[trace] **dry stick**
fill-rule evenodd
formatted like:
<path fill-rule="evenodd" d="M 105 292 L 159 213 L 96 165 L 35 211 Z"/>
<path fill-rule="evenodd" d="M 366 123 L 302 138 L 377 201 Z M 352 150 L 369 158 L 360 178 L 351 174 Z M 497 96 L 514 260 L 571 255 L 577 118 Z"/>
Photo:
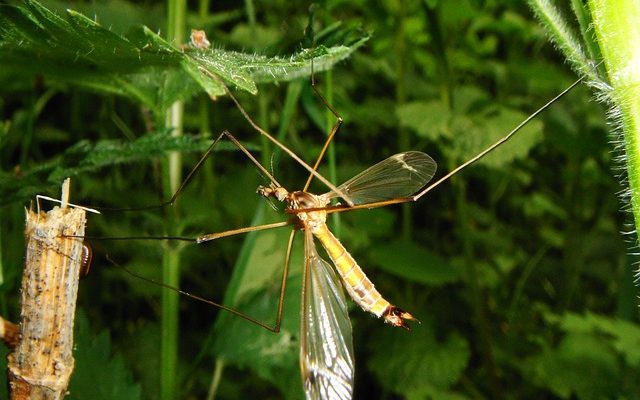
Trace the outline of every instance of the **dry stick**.
<path fill-rule="evenodd" d="M 1 317 L 0 318 L 0 340 L 6 344 L 9 348 L 13 349 L 18 344 L 19 336 L 19 326 Z"/>
<path fill-rule="evenodd" d="M 11 396 L 13 400 L 34 399 L 61 399 L 65 396 L 74 364 L 72 353 L 73 345 L 73 326 L 78 285 L 79 270 L 83 257 L 83 248 L 82 239 L 67 236 L 83 236 L 86 219 L 84 210 L 77 208 L 64 208 L 56 207 L 47 213 L 37 213 L 32 210 L 26 211 L 26 257 L 21 289 L 22 303 L 19 341 L 13 352 L 8 356 L 8 371 Z M 62 204 L 68 204 L 68 199 L 62 198 Z"/>

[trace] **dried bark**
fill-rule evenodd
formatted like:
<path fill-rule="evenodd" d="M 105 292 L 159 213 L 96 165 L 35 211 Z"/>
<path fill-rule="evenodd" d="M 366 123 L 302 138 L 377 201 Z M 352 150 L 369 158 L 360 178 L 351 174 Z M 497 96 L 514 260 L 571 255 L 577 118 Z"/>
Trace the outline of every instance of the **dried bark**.
<path fill-rule="evenodd" d="M 65 396 L 74 365 L 73 352 L 73 326 L 78 285 L 79 270 L 83 259 L 83 248 L 82 239 L 64 236 L 83 236 L 86 219 L 84 210 L 76 208 L 55 208 L 46 214 L 27 211 L 26 223 L 27 251 L 21 291 L 22 301 L 19 341 L 13 352 L 8 356 L 9 379 L 11 398 L 15 400 L 30 399 L 61 399 Z"/>
<path fill-rule="evenodd" d="M 1 317 L 0 318 L 0 339 L 11 349 L 15 348 L 18 343 L 19 339 L 19 326 Z"/>

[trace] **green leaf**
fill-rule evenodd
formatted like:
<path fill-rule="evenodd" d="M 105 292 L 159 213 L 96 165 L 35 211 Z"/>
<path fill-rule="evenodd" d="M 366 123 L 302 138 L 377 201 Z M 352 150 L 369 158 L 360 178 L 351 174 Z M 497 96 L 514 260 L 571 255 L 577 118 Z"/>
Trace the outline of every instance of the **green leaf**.
<path fill-rule="evenodd" d="M 540 355 L 529 358 L 524 365 L 523 369 L 533 376 L 535 381 L 539 384 L 549 388 L 558 396 L 566 398 L 574 394 L 580 399 L 591 399 L 614 398 L 621 378 L 621 371 L 617 363 L 616 355 L 605 346 L 602 340 L 591 335 L 580 333 L 571 333 L 564 337 L 557 347 L 545 349 Z"/>
<path fill-rule="evenodd" d="M 540 354 L 532 357 L 524 364 L 523 371 L 530 376 L 539 385 L 549 388 L 560 397 L 575 396 L 580 399 L 625 398 L 631 393 L 637 393 L 638 389 L 637 385 L 638 375 L 637 368 L 639 360 L 637 349 L 640 344 L 640 328 L 629 322 L 589 313 L 582 315 L 574 313 L 567 313 L 560 315 L 545 311 L 544 318 L 548 323 L 558 326 L 565 334 L 558 345 L 553 347 L 547 344 L 542 345 L 543 349 Z"/>
<path fill-rule="evenodd" d="M 66 150 L 61 156 L 48 162 L 40 164 L 17 175 L 5 173 L 0 173 L 0 204 L 5 204 L 32 199 L 35 195 L 57 190 L 61 182 L 67 177 L 72 177 L 102 168 L 119 164 L 146 161 L 163 155 L 170 151 L 193 152 L 203 153 L 211 144 L 211 139 L 203 139 L 188 135 L 172 136 L 169 131 L 163 131 L 140 137 L 131 143 L 118 140 L 105 140 L 92 144 L 87 141 L 80 141 Z M 216 146 L 216 150 L 238 150 L 235 146 L 227 142 L 221 142 Z M 251 149 L 256 149 L 252 146 L 247 147 Z"/>
<path fill-rule="evenodd" d="M 610 318 L 600 315 L 589 313 L 582 315 L 567 312 L 564 316 L 559 316 L 552 314 L 545 316 L 551 322 L 559 324 L 564 331 L 570 333 L 601 334 L 605 334 L 611 342 L 612 346 L 623 356 L 628 364 L 636 367 L 640 366 L 640 353 L 637 351 L 640 347 L 640 329 L 637 325 L 624 320 Z"/>
<path fill-rule="evenodd" d="M 348 57 L 368 40 L 367 36 L 352 40 L 349 44 L 305 49 L 288 57 L 270 57 L 216 49 L 176 48 L 145 26 L 130 31 L 129 37 L 119 36 L 83 15 L 69 9 L 64 17 L 56 15 L 35 1 L 27 1 L 24 7 L 6 6 L 0 7 L 0 65 L 6 79 L 15 79 L 16 74 L 28 75 L 39 74 L 60 81 L 96 90 L 134 98 L 159 112 L 177 100 L 185 99 L 204 89 L 211 97 L 225 94 L 222 81 L 253 94 L 257 93 L 256 82 L 276 82 L 310 75 L 312 64 L 315 71 L 327 70 L 336 63 Z"/>
<path fill-rule="evenodd" d="M 160 362 L 160 354 L 158 350 L 158 344 L 161 340 L 161 333 L 159 323 L 154 321 L 142 324 L 137 324 L 129 330 L 127 339 L 121 344 L 123 352 L 128 355 L 127 359 L 135 361 L 130 367 L 142 387 L 145 399 L 159 398 L 160 390 L 158 383 L 160 379 L 161 371 L 157 367 Z M 183 382 L 189 378 L 182 373 Z"/>
<path fill-rule="evenodd" d="M 0 349 L 0 367 L 3 371 L 7 371 L 8 364 L 7 359 L 10 350 L 9 350 L 8 346 L 1 346 Z M 8 374 L 4 373 L 0 375 L 0 384 L 4 388 L 8 388 L 8 382 L 7 375 Z M 7 391 L 3 389 L 2 393 L 7 393 Z"/>
<path fill-rule="evenodd" d="M 451 129 L 454 131 L 453 138 L 452 156 L 460 160 L 468 160 L 498 141 L 528 116 L 520 111 L 500 106 L 495 106 L 481 114 L 468 117 L 462 117 L 456 118 Z M 522 127 L 520 131 L 508 141 L 500 146 L 498 151 L 493 151 L 477 162 L 491 168 L 502 168 L 517 159 L 526 158 L 533 147 L 542 140 L 542 122 L 535 120 Z"/>
<path fill-rule="evenodd" d="M 97 336 L 91 334 L 89 329 L 90 325 L 84 313 L 78 313 L 76 320 L 75 349 L 74 354 L 75 366 L 69 387 L 69 399 L 101 399 L 105 400 L 112 399 L 142 399 L 140 386 L 134 382 L 131 374 L 122 357 L 118 354 L 112 355 L 111 340 L 107 331 L 100 332 Z"/>
<path fill-rule="evenodd" d="M 416 101 L 398 106 L 396 110 L 396 114 L 401 125 L 409 128 L 415 131 L 418 136 L 434 140 L 438 139 L 441 136 L 448 137 L 452 133 L 448 130 L 452 115 L 446 105 L 439 101 L 420 102 Z"/>
<path fill-rule="evenodd" d="M 375 238 L 384 239 L 394 230 L 396 214 L 389 209 L 381 208 L 360 212 L 348 213 L 342 216 L 343 222 L 339 239 L 345 244 L 350 252 L 358 252 L 361 248 L 368 253 L 370 247 L 377 243 Z"/>
<path fill-rule="evenodd" d="M 533 193 L 532 195 L 526 198 L 523 207 L 524 214 L 531 217 L 540 217 L 547 215 L 560 219 L 566 219 L 566 211 L 558 205 L 556 201 L 549 195 L 538 193 Z"/>
<path fill-rule="evenodd" d="M 417 399 L 431 397 L 443 398 L 437 395 L 455 396 L 448 390 L 459 380 L 469 361 L 470 351 L 467 341 L 461 336 L 455 333 L 447 336 L 444 341 L 438 341 L 432 323 L 426 322 L 416 327 L 415 331 L 409 332 L 401 331 L 397 329 L 385 329 L 381 327 L 375 330 L 369 349 L 373 354 L 367 368 L 375 375 L 380 385 L 398 394 Z"/>
<path fill-rule="evenodd" d="M 423 284 L 436 286 L 458 281 L 461 278 L 456 269 L 452 268 L 444 259 L 422 246 L 406 240 L 397 240 L 377 246 L 371 250 L 371 259 L 376 260 L 376 265 L 387 272 L 411 281 Z"/>

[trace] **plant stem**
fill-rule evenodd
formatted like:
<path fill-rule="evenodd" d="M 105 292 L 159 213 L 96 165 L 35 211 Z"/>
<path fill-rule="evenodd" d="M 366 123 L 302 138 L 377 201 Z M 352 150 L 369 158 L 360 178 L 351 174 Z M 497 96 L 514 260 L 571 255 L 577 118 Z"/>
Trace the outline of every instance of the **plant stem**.
<path fill-rule="evenodd" d="M 256 17 L 255 6 L 253 0 L 245 0 L 245 8 L 249 26 L 251 33 L 252 37 L 256 37 Z"/>
<path fill-rule="evenodd" d="M 203 18 L 208 16 L 209 14 L 210 1 L 208 0 L 200 0 L 198 6 L 198 13 L 199 17 Z"/>
<path fill-rule="evenodd" d="M 426 2 L 422 4 L 428 21 L 428 28 L 433 44 L 434 55 L 437 62 L 437 71 L 439 79 L 440 93 L 441 100 L 451 111 L 453 106 L 453 92 L 452 77 L 440 24 L 440 20 L 437 9 L 429 7 Z"/>
<path fill-rule="evenodd" d="M 179 297 L 177 293 L 169 290 L 163 290 L 161 300 L 162 307 L 161 328 L 161 369 L 160 373 L 161 381 L 161 398 L 167 400 L 176 398 L 177 379 L 178 347 L 178 328 L 179 320 L 178 309 Z M 175 248 L 167 247 L 163 255 L 163 282 L 176 287 L 179 283 L 180 259 L 179 250 Z"/>
<path fill-rule="evenodd" d="M 612 89 L 608 96 L 615 106 L 611 113 L 615 124 L 622 128 L 623 140 L 625 148 L 629 195 L 637 233 L 640 223 L 640 146 L 640 27 L 638 23 L 640 19 L 640 8 L 636 0 L 590 0 L 588 4 L 591 12 L 594 29 L 604 61 Z"/>
<path fill-rule="evenodd" d="M 214 400 L 220 383 L 223 371 L 225 366 L 225 360 L 221 357 L 216 359 L 216 363 L 211 381 L 208 392 L 206 400 Z"/>
<path fill-rule="evenodd" d="M 160 381 L 161 400 L 171 400 L 177 398 L 178 331 L 179 321 L 178 309 L 179 295 L 173 291 L 166 290 L 162 292 L 161 309 L 161 361 Z M 186 0 L 168 0 L 168 19 L 167 24 L 168 40 L 175 45 L 181 43 L 185 37 L 185 26 Z M 179 249 L 168 246 L 163 254 L 163 282 L 174 287 L 180 287 L 180 260 Z M 164 188 L 165 196 L 170 196 L 177 190 L 181 181 L 182 159 L 178 152 L 169 154 L 164 173 Z M 183 114 L 183 102 L 175 102 L 166 113 L 166 126 L 173 128 L 172 134 L 177 136 L 182 134 Z M 174 209 L 168 215 L 169 234 L 173 234 L 174 221 L 176 217 Z"/>

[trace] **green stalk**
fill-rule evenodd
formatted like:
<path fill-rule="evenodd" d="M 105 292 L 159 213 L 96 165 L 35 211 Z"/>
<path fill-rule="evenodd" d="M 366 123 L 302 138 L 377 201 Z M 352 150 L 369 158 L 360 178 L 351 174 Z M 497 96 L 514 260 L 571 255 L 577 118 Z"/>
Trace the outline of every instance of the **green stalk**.
<path fill-rule="evenodd" d="M 213 374 L 212 379 L 210 383 L 206 400 L 214 400 L 217 393 L 224 369 L 225 365 L 225 360 L 222 358 L 217 358 L 216 361 Z"/>
<path fill-rule="evenodd" d="M 585 5 L 582 0 L 571 0 L 571 7 L 579 24 L 582 41 L 585 45 L 589 57 L 593 60 L 600 60 L 602 57 L 596 40 L 590 27 L 592 22 L 586 3 Z"/>
<path fill-rule="evenodd" d="M 198 6 L 198 14 L 202 19 L 202 20 L 209 15 L 210 0 L 200 0 Z"/>
<path fill-rule="evenodd" d="M 268 109 L 269 111 L 268 103 L 269 103 L 265 93 L 258 97 L 258 114 L 257 121 L 260 126 L 267 131 L 270 131 L 268 124 Z M 261 144 L 261 157 L 260 161 L 263 166 L 270 166 L 271 162 L 272 149 L 272 145 L 271 141 L 264 136 L 260 134 Z"/>
<path fill-rule="evenodd" d="M 245 0 L 245 8 L 248 21 L 252 37 L 255 37 L 256 33 L 256 17 L 255 6 L 253 2 L 253 0 Z"/>
<path fill-rule="evenodd" d="M 177 293 L 169 290 L 163 290 L 161 300 L 161 360 L 160 383 L 161 399 L 167 400 L 176 398 L 178 353 L 178 328 L 179 320 L 178 309 L 179 297 Z M 163 254 L 163 281 L 168 284 L 176 287 L 179 283 L 180 257 L 179 252 L 176 248 L 167 247 Z"/>
<path fill-rule="evenodd" d="M 178 358 L 179 294 L 173 291 L 163 290 L 161 301 L 161 326 L 160 397 L 164 400 L 171 400 L 177 398 L 178 377 Z M 168 40 L 175 45 L 184 41 L 185 33 L 186 0 L 169 0 L 167 5 L 168 9 L 168 19 L 167 24 Z M 181 182 L 182 159 L 178 152 L 170 153 L 164 169 L 164 188 L 165 196 L 171 196 L 177 189 Z M 180 258 L 179 249 L 168 246 L 163 254 L 163 282 L 174 287 L 180 287 Z M 183 116 L 183 102 L 175 102 L 166 113 L 165 118 L 166 126 L 173 128 L 172 134 L 177 136 L 182 134 Z M 177 217 L 173 208 L 168 218 L 169 234 L 173 234 L 174 221 Z"/>
<path fill-rule="evenodd" d="M 437 8 L 433 8 L 429 6 L 424 1 L 423 6 L 428 23 L 428 30 L 431 37 L 434 53 L 437 63 L 438 78 L 440 89 L 440 99 L 447 108 L 452 109 L 453 105 L 453 91 L 452 76 L 446 52 L 445 44 L 440 25 L 440 19 Z"/>
<path fill-rule="evenodd" d="M 640 7 L 637 0 L 590 0 L 588 4 L 591 12 L 594 29 L 604 61 L 612 90 L 608 95 L 613 104 L 614 108 L 610 114 L 614 116 L 616 124 L 621 128 L 625 147 L 627 174 L 629 187 L 629 195 L 637 233 L 640 225 L 640 71 Z"/>

